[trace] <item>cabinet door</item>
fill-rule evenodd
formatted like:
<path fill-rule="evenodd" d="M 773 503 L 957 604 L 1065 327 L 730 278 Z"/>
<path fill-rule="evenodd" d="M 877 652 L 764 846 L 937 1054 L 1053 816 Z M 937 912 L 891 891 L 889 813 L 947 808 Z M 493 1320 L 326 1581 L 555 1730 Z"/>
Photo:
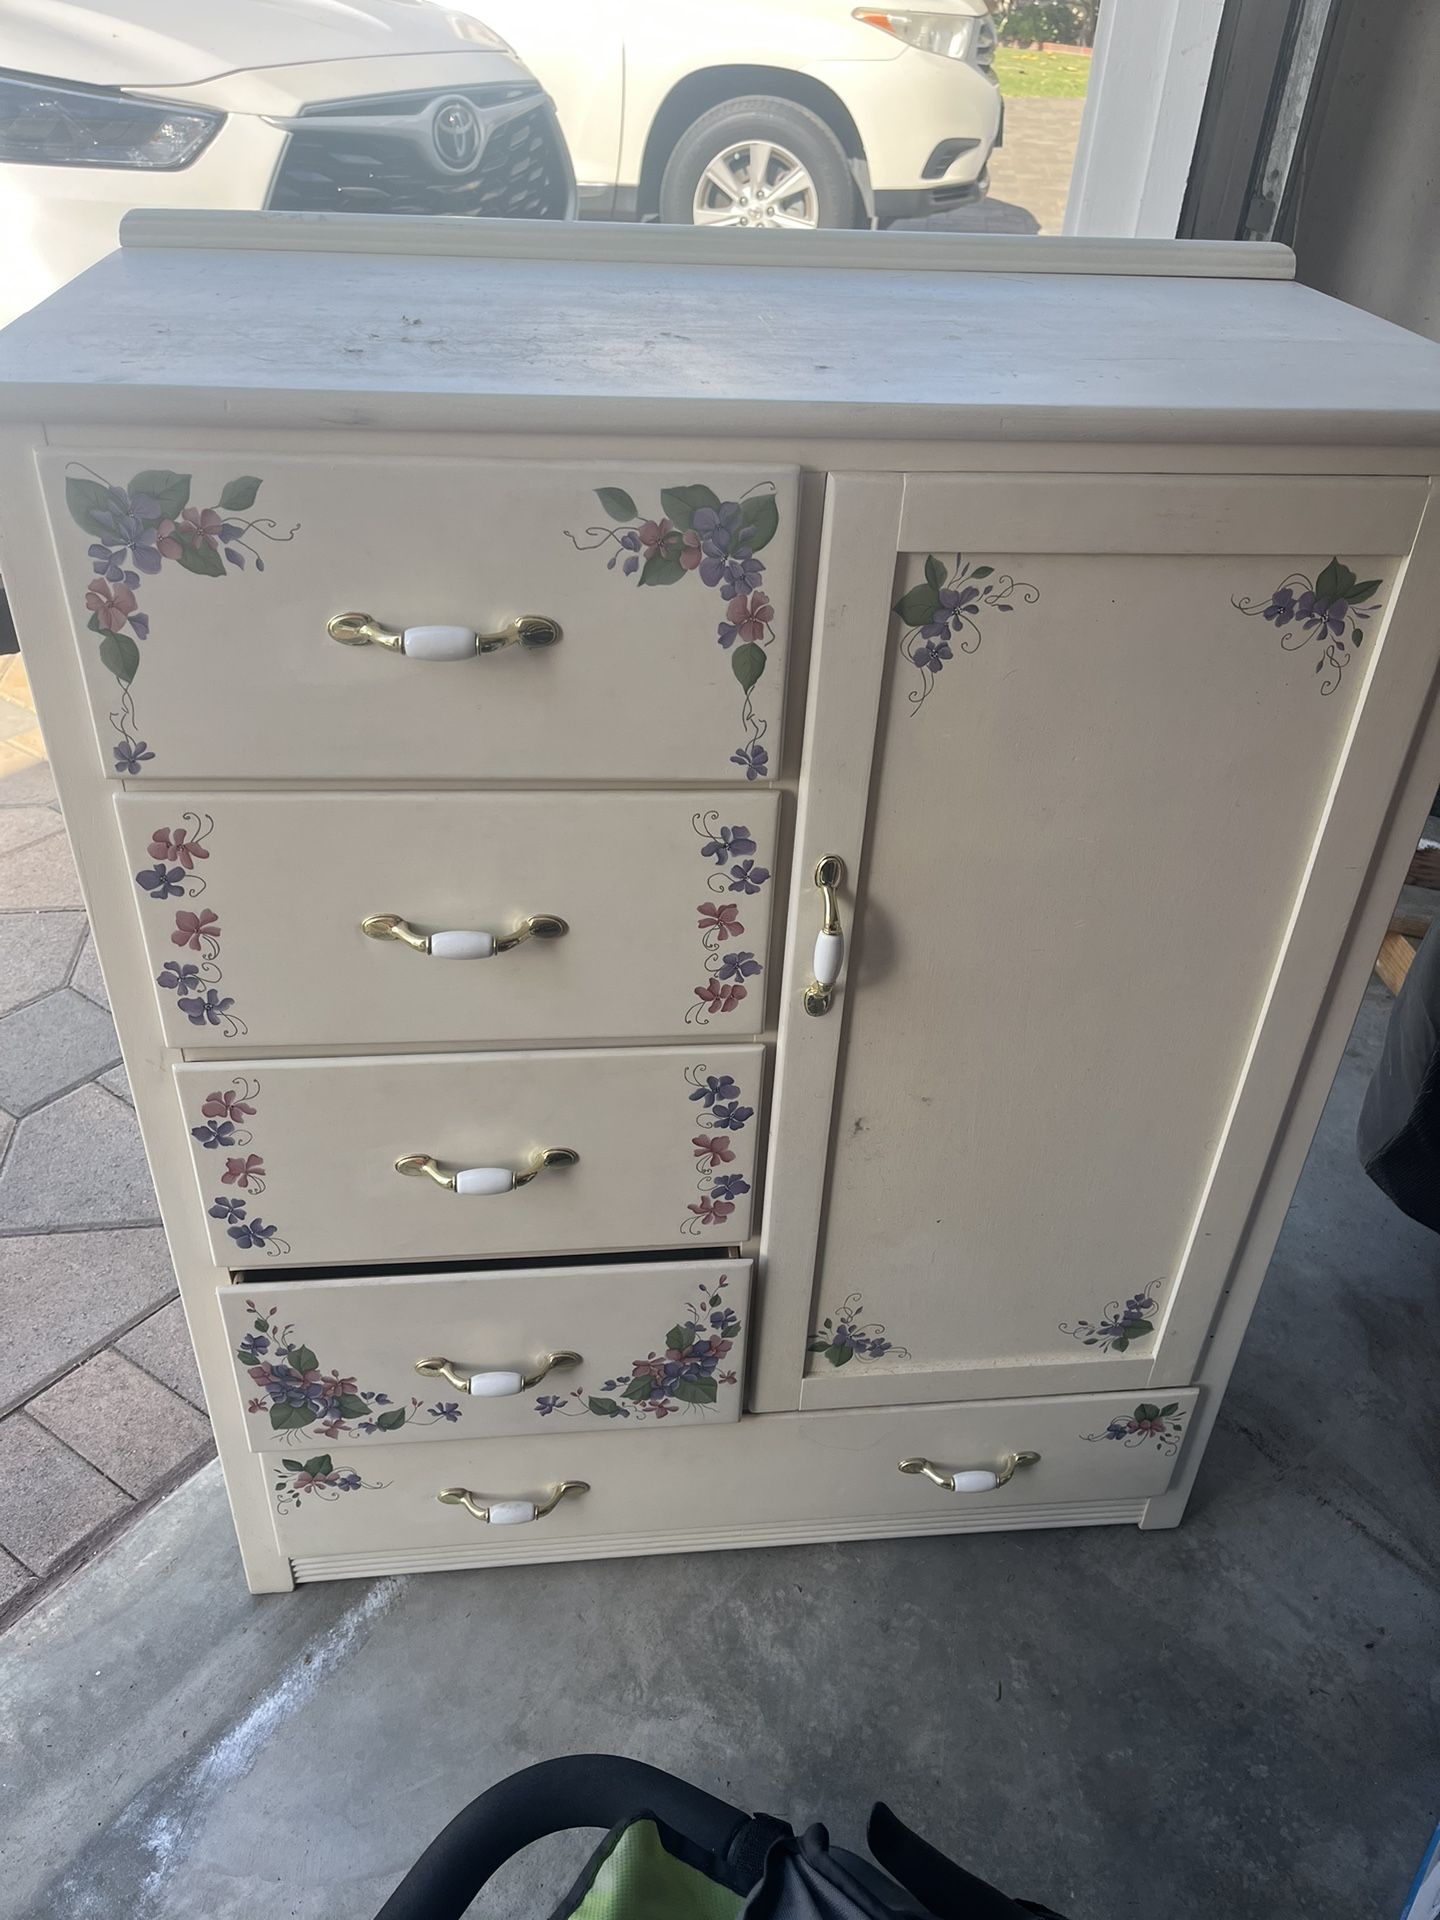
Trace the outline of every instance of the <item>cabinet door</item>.
<path fill-rule="evenodd" d="M 804 1407 L 1178 1385 L 1191 1377 L 1304 1054 L 1433 669 L 1435 644 L 1422 611 L 1396 611 L 1425 489 L 1407 481 L 1112 476 L 1013 477 L 832 480 L 782 1016 L 760 1405 L 793 1404 L 797 1365 Z M 799 1004 L 822 911 L 813 868 L 832 853 L 847 866 L 838 906 L 852 944 L 830 1011 L 808 1019 Z M 835 1073 L 829 1146 L 816 1134 Z"/>

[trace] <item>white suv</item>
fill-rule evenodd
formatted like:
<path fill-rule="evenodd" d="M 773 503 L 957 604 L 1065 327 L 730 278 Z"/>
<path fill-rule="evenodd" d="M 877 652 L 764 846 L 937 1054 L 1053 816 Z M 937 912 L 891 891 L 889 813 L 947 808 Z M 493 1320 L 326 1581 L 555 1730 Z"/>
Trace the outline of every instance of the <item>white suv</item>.
<path fill-rule="evenodd" d="M 550 101 L 500 37 L 471 15 L 413 0 L 39 0 L 0 0 L 0 324 L 14 317 L 113 248 L 121 214 L 135 206 L 569 217 L 574 207 L 573 178 Z"/>
<path fill-rule="evenodd" d="M 921 9 L 855 5 L 850 0 L 476 0 L 457 0 L 504 35 L 554 98 L 578 178 L 580 212 L 588 216 L 730 226 L 841 227 L 935 213 L 984 196 L 990 153 L 1000 139 L 1003 107 L 992 69 L 995 35 L 986 0 L 926 0 Z"/>

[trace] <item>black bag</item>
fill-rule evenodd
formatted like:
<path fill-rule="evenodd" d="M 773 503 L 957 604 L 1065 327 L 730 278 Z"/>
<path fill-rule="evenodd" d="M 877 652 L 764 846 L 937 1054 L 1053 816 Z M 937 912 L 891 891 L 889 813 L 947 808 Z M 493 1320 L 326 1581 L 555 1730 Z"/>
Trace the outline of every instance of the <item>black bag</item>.
<path fill-rule="evenodd" d="M 1357 1130 L 1357 1146 L 1364 1171 L 1403 1212 L 1427 1227 L 1440 1232 L 1440 924 L 1431 926 L 1415 957 L 1392 1010 L 1381 1055 L 1366 1093 Z"/>
<path fill-rule="evenodd" d="M 872 1810 L 866 1841 L 883 1871 L 857 1855 L 830 1847 L 825 1829 L 817 1824 L 798 1837 L 785 1822 L 764 1814 L 751 1816 L 660 1770 L 636 1761 L 606 1756 L 576 1756 L 540 1763 L 511 1776 L 471 1802 L 430 1846 L 383 1906 L 375 1920 L 459 1920 L 496 1869 L 541 1837 L 575 1828 L 604 1827 L 610 1831 L 551 1920 L 935 1920 L 1063 1920 L 1047 1907 L 1012 1900 L 960 1869 L 904 1826 L 882 1802 Z"/>

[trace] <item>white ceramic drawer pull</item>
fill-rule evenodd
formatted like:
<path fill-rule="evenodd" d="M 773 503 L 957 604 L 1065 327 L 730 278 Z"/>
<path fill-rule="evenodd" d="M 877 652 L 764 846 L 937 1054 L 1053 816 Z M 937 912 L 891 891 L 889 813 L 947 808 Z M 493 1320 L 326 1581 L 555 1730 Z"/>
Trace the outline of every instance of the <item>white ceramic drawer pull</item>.
<path fill-rule="evenodd" d="M 480 930 L 438 930 L 423 934 L 397 914 L 374 914 L 361 921 L 361 931 L 371 939 L 398 942 L 428 957 L 465 960 L 482 959 L 510 951 L 530 939 L 551 940 L 563 937 L 569 930 L 567 921 L 557 916 L 542 914 L 528 916 L 510 933 L 498 935 Z"/>
<path fill-rule="evenodd" d="M 478 1196 L 508 1193 L 527 1185 L 544 1171 L 577 1165 L 580 1157 L 575 1150 L 567 1148 L 538 1149 L 531 1157 L 529 1165 L 521 1170 L 499 1167 L 462 1168 L 446 1171 L 430 1154 L 403 1155 L 394 1162 L 396 1172 L 411 1177 L 426 1177 L 444 1189 L 463 1196 Z"/>
<path fill-rule="evenodd" d="M 480 1398 L 503 1397 L 517 1395 L 536 1386 L 552 1371 L 574 1367 L 582 1364 L 583 1355 L 571 1350 L 549 1352 L 527 1373 L 516 1369 L 492 1369 L 475 1371 L 456 1365 L 444 1357 L 423 1358 L 414 1363 L 416 1372 L 432 1378 L 442 1378 L 458 1391 Z"/>
<path fill-rule="evenodd" d="M 442 1489 L 436 1496 L 441 1503 L 462 1506 L 478 1520 L 493 1525 L 513 1525 L 530 1523 L 550 1513 L 568 1495 L 582 1495 L 590 1490 L 589 1483 L 581 1481 L 562 1481 L 551 1488 L 547 1496 L 541 1501 L 523 1498 L 484 1502 L 468 1489 L 458 1487 Z"/>
<path fill-rule="evenodd" d="M 813 964 L 814 979 L 804 992 L 803 1003 L 807 1014 L 820 1015 L 828 1011 L 843 964 L 845 948 L 844 935 L 839 919 L 837 893 L 845 874 L 844 862 L 837 856 L 825 856 L 816 864 L 814 881 L 822 896 L 822 925 L 815 944 Z"/>
<path fill-rule="evenodd" d="M 375 620 L 365 612 L 348 612 L 331 617 L 326 628 L 332 638 L 348 646 L 377 646 L 411 658 L 433 661 L 455 661 L 498 652 L 515 645 L 534 652 L 557 644 L 562 636 L 558 623 L 543 615 L 521 614 L 496 632 L 484 633 L 460 626 L 424 625 L 396 629 Z"/>
<path fill-rule="evenodd" d="M 1034 1452 L 1010 1452 L 993 1468 L 944 1471 L 923 1457 L 914 1457 L 901 1460 L 898 1464 L 902 1473 L 923 1475 L 945 1491 L 959 1493 L 982 1493 L 992 1491 L 1008 1482 L 1018 1468 L 1029 1466 L 1039 1461 L 1040 1455 Z"/>

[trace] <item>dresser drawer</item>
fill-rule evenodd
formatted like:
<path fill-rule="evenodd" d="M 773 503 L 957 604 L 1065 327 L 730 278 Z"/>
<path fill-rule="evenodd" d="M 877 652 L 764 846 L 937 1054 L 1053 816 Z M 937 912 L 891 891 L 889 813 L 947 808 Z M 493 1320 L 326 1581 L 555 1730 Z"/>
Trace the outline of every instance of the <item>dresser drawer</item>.
<path fill-rule="evenodd" d="M 244 1046 L 506 1042 L 677 1036 L 710 1028 L 744 1037 L 764 1028 L 779 797 L 775 793 L 321 794 L 127 793 L 116 798 L 121 838 L 167 1041 Z"/>
<path fill-rule="evenodd" d="M 88 459 L 42 456 L 42 477 L 101 752 L 108 771 L 124 776 L 414 779 L 681 778 L 743 782 L 776 772 L 795 524 L 794 469 L 402 458 L 296 459 L 267 454 L 188 457 L 107 449 Z M 522 643 L 500 644 L 525 614 L 553 624 Z M 369 628 L 352 623 L 332 638 L 331 623 L 348 614 L 369 617 Z M 408 634 L 404 653 L 379 643 L 383 630 Z"/>
<path fill-rule="evenodd" d="M 800 1541 L 1139 1518 L 1142 1503 L 1168 1487 L 1198 1397 L 1194 1388 L 1147 1397 L 1165 1411 L 1159 1434 L 1111 1438 L 1108 1429 L 1132 1418 L 1136 1396 L 1103 1395 L 957 1406 L 750 1417 L 712 1433 L 677 1424 L 661 1445 L 623 1446 L 584 1430 L 460 1445 L 373 1449 L 337 1441 L 308 1451 L 298 1470 L 268 1456 L 264 1464 L 283 1549 L 297 1559 L 300 1578 L 414 1568 L 691 1550 Z M 467 1491 L 478 1506 L 543 1503 L 566 1480 L 586 1483 L 532 1523 L 494 1524 L 437 1497 L 442 1490 Z M 1007 1455 L 1039 1454 L 992 1491 L 951 1492 L 898 1464 L 923 1458 L 942 1474 L 1004 1471 Z"/>
<path fill-rule="evenodd" d="M 748 1261 L 669 1261 L 644 1264 L 485 1270 L 437 1275 L 279 1281 L 257 1276 L 220 1289 L 219 1303 L 253 1451 L 313 1454 L 316 1448 L 384 1448 L 387 1444 L 539 1433 L 576 1426 L 627 1432 L 649 1427 L 725 1424 L 739 1419 L 751 1265 Z"/>
<path fill-rule="evenodd" d="M 245 1268 L 289 1260 L 306 1264 L 484 1258 L 738 1242 L 750 1232 L 761 1109 L 762 1047 L 385 1056 L 181 1065 L 174 1080 L 216 1265 Z M 544 1152 L 577 1154 L 576 1163 L 534 1167 Z"/>

